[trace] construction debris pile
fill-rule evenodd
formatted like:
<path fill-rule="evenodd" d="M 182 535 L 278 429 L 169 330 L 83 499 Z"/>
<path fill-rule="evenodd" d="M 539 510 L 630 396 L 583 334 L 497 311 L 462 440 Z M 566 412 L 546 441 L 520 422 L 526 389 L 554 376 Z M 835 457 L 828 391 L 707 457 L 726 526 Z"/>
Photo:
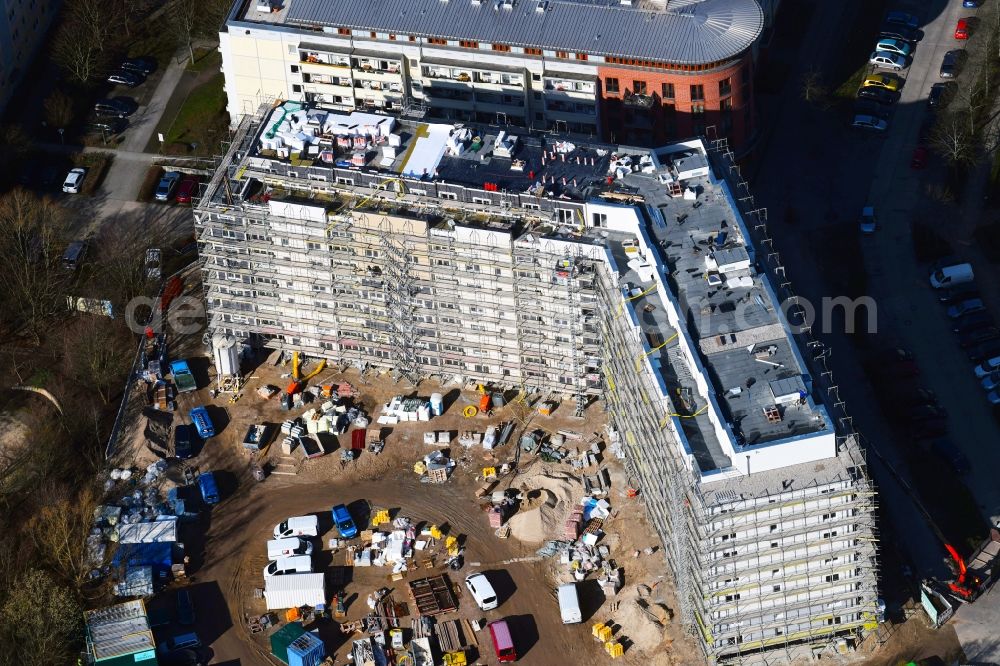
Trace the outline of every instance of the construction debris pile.
<path fill-rule="evenodd" d="M 427 525 L 418 531 L 416 524 L 406 517 L 401 516 L 394 519 L 391 524 L 393 529 L 389 531 L 370 530 L 361 532 L 361 546 L 349 545 L 348 549 L 349 561 L 355 567 L 390 566 L 393 574 L 402 574 L 413 567 L 412 559 L 417 551 L 425 551 L 434 548 L 444 537 L 444 546 L 450 558 L 460 558 L 462 550 L 459 546 L 457 537 L 450 535 L 446 537 L 437 525 Z M 387 514 L 380 515 L 376 512 L 375 525 L 383 516 L 387 519 Z"/>

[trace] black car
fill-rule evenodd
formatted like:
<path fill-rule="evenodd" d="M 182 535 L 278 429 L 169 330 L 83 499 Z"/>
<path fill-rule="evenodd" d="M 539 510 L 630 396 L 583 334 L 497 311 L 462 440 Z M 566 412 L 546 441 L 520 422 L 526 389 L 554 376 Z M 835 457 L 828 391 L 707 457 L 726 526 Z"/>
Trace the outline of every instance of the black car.
<path fill-rule="evenodd" d="M 1000 355 L 1000 340 L 992 340 L 970 348 L 967 352 L 967 356 L 970 361 L 974 363 L 979 363 L 987 359 Z"/>
<path fill-rule="evenodd" d="M 871 100 L 886 105 L 890 105 L 896 102 L 899 96 L 898 93 L 882 88 L 875 86 L 866 86 L 861 88 L 857 92 L 857 98 Z"/>
<path fill-rule="evenodd" d="M 880 32 L 880 38 L 896 39 L 912 43 L 919 42 L 920 34 L 917 30 L 911 29 L 901 24 L 887 21 L 882 26 Z"/>
<path fill-rule="evenodd" d="M 177 591 L 177 613 L 178 623 L 187 626 L 195 624 L 195 614 L 194 607 L 189 589 L 181 589 Z"/>
<path fill-rule="evenodd" d="M 853 111 L 855 115 L 867 115 L 882 119 L 886 119 L 891 113 L 890 107 L 872 99 L 862 99 L 855 100 Z"/>
<path fill-rule="evenodd" d="M 899 404 L 909 407 L 915 407 L 923 405 L 937 405 L 937 400 L 936 395 L 932 390 L 921 387 L 917 387 L 907 391 L 905 390 L 894 395 L 893 399 Z"/>
<path fill-rule="evenodd" d="M 953 332 L 960 334 L 964 334 L 977 329 L 994 325 L 995 321 L 990 313 L 986 312 L 976 312 L 959 318 L 953 322 Z"/>
<path fill-rule="evenodd" d="M 928 98 L 928 105 L 932 108 L 942 108 L 947 106 L 950 102 L 954 95 L 956 84 L 952 82 L 940 82 L 932 85 Z"/>
<path fill-rule="evenodd" d="M 957 49 L 946 52 L 943 58 L 939 73 L 941 78 L 953 78 L 957 76 L 965 59 L 966 52 L 961 49 Z"/>
<path fill-rule="evenodd" d="M 962 348 L 966 348 L 981 344 L 990 341 L 1000 339 L 1000 329 L 995 326 L 986 326 L 967 331 L 959 335 L 959 343 Z"/>
<path fill-rule="evenodd" d="M 94 109 L 95 115 L 102 117 L 111 117 L 126 118 L 135 112 L 138 106 L 133 99 L 121 96 L 113 98 L 100 100 L 94 104 Z"/>
<path fill-rule="evenodd" d="M 139 73 L 145 77 L 157 69 L 157 64 L 155 60 L 149 57 L 142 57 L 126 58 L 121 62 L 120 67 L 123 70 Z"/>
<path fill-rule="evenodd" d="M 930 447 L 932 453 L 947 463 L 959 475 L 965 474 L 971 469 L 971 465 L 965 455 L 950 441 L 946 439 L 940 439 L 933 442 Z"/>
<path fill-rule="evenodd" d="M 123 85 L 134 88 L 142 84 L 146 80 L 144 76 L 136 72 L 124 70 L 120 70 L 111 74 L 107 78 L 107 82 L 118 85 Z"/>
<path fill-rule="evenodd" d="M 977 288 L 974 284 L 963 284 L 957 286 L 945 289 L 939 296 L 939 302 L 943 305 L 952 305 L 973 298 L 979 298 L 980 294 Z"/>
<path fill-rule="evenodd" d="M 176 426 L 174 430 L 174 454 L 177 459 L 187 459 L 194 456 L 197 437 L 194 427 L 190 425 L 182 424 Z"/>
<path fill-rule="evenodd" d="M 935 405 L 919 405 L 910 409 L 907 414 L 908 418 L 911 422 L 918 423 L 933 421 L 940 421 L 947 418 L 947 411 L 940 407 Z"/>
<path fill-rule="evenodd" d="M 118 134 L 124 131 L 128 126 L 128 121 L 123 118 L 117 117 L 92 117 L 87 121 L 86 128 L 88 132 L 104 134 L 109 136 Z"/>

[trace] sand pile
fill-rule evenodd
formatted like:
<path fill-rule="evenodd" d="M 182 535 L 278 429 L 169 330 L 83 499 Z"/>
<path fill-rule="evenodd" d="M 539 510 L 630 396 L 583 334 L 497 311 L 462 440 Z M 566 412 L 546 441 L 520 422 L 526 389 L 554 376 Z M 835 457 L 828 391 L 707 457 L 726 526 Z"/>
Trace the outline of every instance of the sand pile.
<path fill-rule="evenodd" d="M 654 617 L 669 617 L 669 613 L 663 606 L 659 606 L 654 602 L 648 602 L 648 613 L 642 609 L 642 605 L 646 600 L 641 600 L 635 593 L 627 594 L 623 593 L 620 597 L 621 601 L 620 607 L 614 615 L 614 621 L 621 626 L 621 633 L 632 641 L 635 647 L 643 652 L 651 655 L 655 653 L 665 637 L 666 625 L 657 621 Z"/>
<path fill-rule="evenodd" d="M 514 538 L 527 543 L 541 543 L 549 539 L 557 539 L 562 538 L 564 522 L 579 499 L 576 495 L 582 491 L 582 484 L 579 478 L 567 473 L 540 470 L 536 472 L 529 472 L 519 477 L 516 486 L 526 498 L 519 510 L 508 522 L 511 528 L 511 533 Z"/>

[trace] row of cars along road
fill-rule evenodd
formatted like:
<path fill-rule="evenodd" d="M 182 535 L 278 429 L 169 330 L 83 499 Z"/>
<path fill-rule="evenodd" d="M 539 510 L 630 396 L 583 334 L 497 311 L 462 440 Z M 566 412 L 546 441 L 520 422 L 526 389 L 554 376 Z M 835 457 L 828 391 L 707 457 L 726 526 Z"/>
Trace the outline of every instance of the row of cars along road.
<path fill-rule="evenodd" d="M 891 11 L 886 16 L 880 29 L 880 34 L 869 57 L 870 71 L 857 92 L 852 127 L 879 132 L 887 131 L 892 107 L 898 100 L 905 81 L 901 73 L 909 68 L 918 43 L 923 35 L 917 28 L 919 23 L 914 15 L 898 11 Z M 965 49 L 953 49 L 944 54 L 939 71 L 940 79 L 953 79 L 960 73 L 966 57 Z M 933 85 L 928 100 L 929 106 L 934 107 L 947 105 L 955 86 L 942 82 Z M 974 17 L 965 17 L 957 22 L 953 36 L 958 41 L 969 39 L 975 21 Z M 983 0 L 963 0 L 963 8 L 978 8 Z M 922 168 L 925 156 L 917 161 L 915 168 Z"/>

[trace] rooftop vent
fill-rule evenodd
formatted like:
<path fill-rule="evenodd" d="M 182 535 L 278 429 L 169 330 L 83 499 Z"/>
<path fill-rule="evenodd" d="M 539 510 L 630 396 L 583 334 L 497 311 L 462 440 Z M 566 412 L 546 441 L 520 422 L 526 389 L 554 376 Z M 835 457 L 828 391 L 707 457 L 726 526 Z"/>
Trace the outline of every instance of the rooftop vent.
<path fill-rule="evenodd" d="M 548 5 L 548 0 L 538 0 L 536 4 L 535 11 L 540 13 L 545 11 Z"/>
<path fill-rule="evenodd" d="M 632 0 L 620 0 L 620 4 L 624 6 L 632 6 L 633 4 Z"/>
<path fill-rule="evenodd" d="M 506 10 L 512 10 L 514 5 L 514 4 L 513 0 L 503 0 L 503 8 Z"/>

